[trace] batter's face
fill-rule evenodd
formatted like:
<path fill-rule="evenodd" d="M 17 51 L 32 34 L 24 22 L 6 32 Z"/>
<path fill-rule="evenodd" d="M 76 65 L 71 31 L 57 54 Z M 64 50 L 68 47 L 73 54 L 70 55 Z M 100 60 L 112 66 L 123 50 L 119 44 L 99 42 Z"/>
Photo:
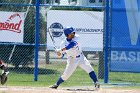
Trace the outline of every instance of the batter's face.
<path fill-rule="evenodd" d="M 68 34 L 67 38 L 70 39 L 74 38 L 75 34 L 75 32 Z"/>

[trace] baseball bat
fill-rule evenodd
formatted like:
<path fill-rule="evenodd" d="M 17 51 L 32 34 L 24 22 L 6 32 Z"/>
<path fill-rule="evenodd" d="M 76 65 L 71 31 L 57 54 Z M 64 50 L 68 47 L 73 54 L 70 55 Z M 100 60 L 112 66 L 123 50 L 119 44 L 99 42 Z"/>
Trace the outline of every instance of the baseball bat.
<path fill-rule="evenodd" d="M 57 50 L 57 46 L 56 48 L 54 37 L 51 35 L 50 28 L 48 28 L 48 32 L 53 44 L 53 46 L 55 50 L 56 52 Z M 64 56 L 64 54 L 62 54 L 61 58 L 65 57 Z"/>

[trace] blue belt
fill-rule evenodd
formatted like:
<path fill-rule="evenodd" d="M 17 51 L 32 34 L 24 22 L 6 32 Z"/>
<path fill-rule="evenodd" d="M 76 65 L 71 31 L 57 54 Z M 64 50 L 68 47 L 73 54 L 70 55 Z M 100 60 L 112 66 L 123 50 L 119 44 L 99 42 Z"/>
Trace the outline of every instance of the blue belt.
<path fill-rule="evenodd" d="M 78 58 L 81 56 L 79 55 L 77 56 L 75 57 Z"/>

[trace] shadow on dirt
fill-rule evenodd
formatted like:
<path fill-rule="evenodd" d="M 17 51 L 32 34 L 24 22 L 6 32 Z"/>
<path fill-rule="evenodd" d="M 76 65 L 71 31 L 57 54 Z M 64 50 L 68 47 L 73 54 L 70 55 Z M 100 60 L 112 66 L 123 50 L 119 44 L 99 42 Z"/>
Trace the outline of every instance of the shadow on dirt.
<path fill-rule="evenodd" d="M 89 91 L 87 92 L 92 91 L 97 91 L 93 89 L 65 89 L 68 91 Z"/>
<path fill-rule="evenodd" d="M 21 67 L 17 68 L 13 67 L 10 67 L 7 69 L 11 72 L 21 74 L 34 74 L 34 68 L 32 67 Z M 48 69 L 42 68 L 38 68 L 38 74 L 57 74 L 61 72 L 56 71 L 58 70 Z"/>

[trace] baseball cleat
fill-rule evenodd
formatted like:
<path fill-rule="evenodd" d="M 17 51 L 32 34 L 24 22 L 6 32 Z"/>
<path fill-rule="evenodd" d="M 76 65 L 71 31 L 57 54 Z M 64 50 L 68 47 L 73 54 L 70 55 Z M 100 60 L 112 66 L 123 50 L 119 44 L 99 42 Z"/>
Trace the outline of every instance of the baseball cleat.
<path fill-rule="evenodd" d="M 48 88 L 57 89 L 58 85 L 53 85 L 50 87 Z"/>
<path fill-rule="evenodd" d="M 100 89 L 100 85 L 97 81 L 94 85 L 95 85 L 95 89 L 98 89 L 96 90 Z"/>

